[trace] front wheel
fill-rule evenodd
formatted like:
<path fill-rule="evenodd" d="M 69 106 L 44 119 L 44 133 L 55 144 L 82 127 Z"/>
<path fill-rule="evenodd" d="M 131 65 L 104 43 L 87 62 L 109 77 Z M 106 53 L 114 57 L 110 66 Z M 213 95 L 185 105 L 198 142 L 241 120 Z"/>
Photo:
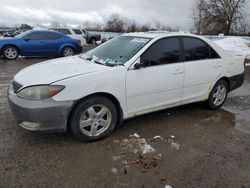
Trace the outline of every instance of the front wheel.
<path fill-rule="evenodd" d="M 109 136 L 114 129 L 117 122 L 117 110 L 114 104 L 108 99 L 102 96 L 96 96 L 87 99 L 79 103 L 73 110 L 70 118 L 69 125 L 68 129 L 70 134 L 75 138 L 81 141 L 85 142 L 96 141 Z"/>
<path fill-rule="evenodd" d="M 18 55 L 19 57 L 19 52 L 17 48 L 13 46 L 6 46 L 3 50 L 3 54 L 4 58 L 11 60 L 13 60 L 17 59 Z"/>
<path fill-rule="evenodd" d="M 222 80 L 221 80 L 217 82 L 213 88 L 209 96 L 208 103 L 208 107 L 211 109 L 219 109 L 225 102 L 226 101 L 229 90 L 229 87 L 226 81 Z"/>
<path fill-rule="evenodd" d="M 62 56 L 64 57 L 73 56 L 74 54 L 74 49 L 70 47 L 65 47 L 62 52 Z"/>

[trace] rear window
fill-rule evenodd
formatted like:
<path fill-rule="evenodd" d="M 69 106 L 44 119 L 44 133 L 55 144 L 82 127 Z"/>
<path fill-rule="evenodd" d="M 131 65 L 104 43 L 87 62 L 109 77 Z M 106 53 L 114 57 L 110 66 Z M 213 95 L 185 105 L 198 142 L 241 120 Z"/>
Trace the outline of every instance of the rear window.
<path fill-rule="evenodd" d="M 74 33 L 78 35 L 81 35 L 83 33 L 78 29 L 73 29 Z"/>
<path fill-rule="evenodd" d="M 182 38 L 185 52 L 185 60 L 188 61 L 200 60 L 204 59 L 208 59 L 210 56 L 210 49 L 208 45 L 209 44 L 207 44 L 201 40 L 196 38 L 190 37 L 184 37 Z"/>

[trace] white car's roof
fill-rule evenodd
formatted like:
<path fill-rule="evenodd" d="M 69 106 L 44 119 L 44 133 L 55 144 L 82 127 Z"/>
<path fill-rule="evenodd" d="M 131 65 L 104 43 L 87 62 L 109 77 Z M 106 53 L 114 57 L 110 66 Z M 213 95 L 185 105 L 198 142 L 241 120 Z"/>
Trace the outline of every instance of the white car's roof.
<path fill-rule="evenodd" d="M 139 32 L 131 33 L 123 34 L 123 36 L 129 36 L 138 37 L 153 38 L 151 39 L 160 37 L 175 36 L 189 36 L 200 37 L 198 36 L 190 33 L 184 32 L 171 32 L 158 31 L 154 32 Z"/>

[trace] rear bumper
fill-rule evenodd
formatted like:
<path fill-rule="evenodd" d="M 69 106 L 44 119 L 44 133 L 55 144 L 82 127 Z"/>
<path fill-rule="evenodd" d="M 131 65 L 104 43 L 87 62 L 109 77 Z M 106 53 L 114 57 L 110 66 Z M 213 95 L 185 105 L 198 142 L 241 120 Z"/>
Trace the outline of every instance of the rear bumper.
<path fill-rule="evenodd" d="M 17 96 L 13 91 L 12 85 L 10 87 L 8 93 L 8 101 L 12 116 L 18 123 L 22 127 L 28 130 L 34 131 L 53 132 L 63 132 L 67 131 L 67 123 L 68 115 L 74 103 L 73 101 L 61 102 L 57 102 L 51 99 L 40 101 L 34 101 L 23 99 Z"/>
<path fill-rule="evenodd" d="M 244 82 L 245 78 L 245 73 L 241 73 L 243 74 L 236 75 L 232 77 L 229 78 L 230 82 L 230 91 L 232 91 L 242 86 Z"/>

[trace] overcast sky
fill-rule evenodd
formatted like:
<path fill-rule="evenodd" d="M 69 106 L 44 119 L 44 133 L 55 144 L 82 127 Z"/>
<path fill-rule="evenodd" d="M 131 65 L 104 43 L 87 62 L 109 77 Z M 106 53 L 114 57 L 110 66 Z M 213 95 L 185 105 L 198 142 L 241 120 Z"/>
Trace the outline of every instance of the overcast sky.
<path fill-rule="evenodd" d="M 104 24 L 108 17 L 113 13 L 118 13 L 130 19 L 136 20 L 139 24 L 151 24 L 153 27 L 157 20 L 158 21 L 165 25 L 168 25 L 173 27 L 177 27 L 183 30 L 188 30 L 192 24 L 192 8 L 195 0 L 0 0 L 0 24 L 10 25 L 17 24 L 26 23 L 34 25 L 35 24 L 48 24 L 55 21 L 72 25 L 82 25 L 86 21 L 95 22 L 100 24 Z"/>

